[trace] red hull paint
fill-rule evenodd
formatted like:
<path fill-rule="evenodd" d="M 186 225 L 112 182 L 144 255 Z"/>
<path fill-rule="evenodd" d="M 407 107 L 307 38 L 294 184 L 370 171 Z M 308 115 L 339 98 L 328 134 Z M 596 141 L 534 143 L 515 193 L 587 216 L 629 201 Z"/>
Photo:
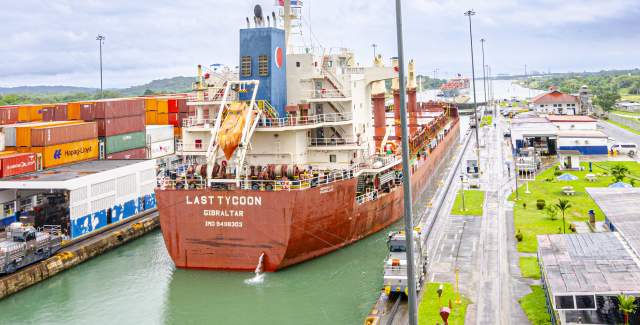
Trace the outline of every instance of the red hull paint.
<path fill-rule="evenodd" d="M 265 271 L 274 271 L 331 252 L 381 230 L 399 220 L 403 213 L 403 189 L 398 187 L 390 193 L 380 195 L 378 199 L 361 204 L 355 202 L 357 177 L 300 191 L 257 191 L 237 190 L 231 191 L 209 190 L 156 190 L 162 233 L 169 253 L 177 267 L 254 271 L 260 254 L 265 253 L 264 267 Z M 459 136 L 459 125 L 456 123 L 445 138 L 427 158 L 414 165 L 411 180 L 414 199 L 423 191 L 438 164 L 457 143 Z"/>

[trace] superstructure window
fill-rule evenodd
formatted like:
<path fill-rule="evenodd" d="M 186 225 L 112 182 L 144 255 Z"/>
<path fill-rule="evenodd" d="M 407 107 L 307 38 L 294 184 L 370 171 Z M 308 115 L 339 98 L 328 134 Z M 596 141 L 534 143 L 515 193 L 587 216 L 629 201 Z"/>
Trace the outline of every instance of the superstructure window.
<path fill-rule="evenodd" d="M 296 67 L 300 68 L 301 67 L 301 63 L 299 62 L 300 61 L 296 62 Z"/>
<path fill-rule="evenodd" d="M 329 155 L 330 161 L 332 163 L 336 163 L 337 159 L 336 155 L 332 154 L 333 155 Z"/>
<path fill-rule="evenodd" d="M 269 74 L 269 60 L 268 56 L 264 55 L 262 55 L 258 57 L 258 68 L 259 76 L 264 77 L 268 76 Z"/>
<path fill-rule="evenodd" d="M 251 77 L 252 64 L 252 60 L 251 56 L 243 56 L 241 59 L 241 75 L 244 77 Z"/>

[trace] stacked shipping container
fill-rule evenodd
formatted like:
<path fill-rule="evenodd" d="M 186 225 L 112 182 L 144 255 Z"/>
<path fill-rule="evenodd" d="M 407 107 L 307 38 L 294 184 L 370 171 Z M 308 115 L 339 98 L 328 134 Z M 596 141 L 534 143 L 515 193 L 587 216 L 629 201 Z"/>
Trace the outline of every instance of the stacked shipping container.
<path fill-rule="evenodd" d="M 147 141 L 147 148 L 149 152 L 149 158 L 154 159 L 174 154 L 175 152 L 175 142 L 173 126 L 169 125 L 151 125 L 146 127 Z"/>
<path fill-rule="evenodd" d="M 188 118 L 189 114 L 191 113 L 195 115 L 195 107 L 190 110 L 186 103 L 187 99 L 182 96 L 165 96 L 161 97 L 149 97 L 145 98 L 145 107 L 146 125 L 170 125 L 174 126 L 174 136 L 181 136 L 181 128 L 184 119 Z"/>
<path fill-rule="evenodd" d="M 105 159 L 121 159 L 121 157 L 135 157 L 130 159 L 144 159 L 140 157 L 140 151 L 135 149 L 145 149 L 145 112 L 143 99 L 111 99 L 98 101 L 89 105 L 82 105 L 80 111 L 81 119 L 95 121 L 97 124 L 98 133 L 103 151 L 101 157 Z"/>

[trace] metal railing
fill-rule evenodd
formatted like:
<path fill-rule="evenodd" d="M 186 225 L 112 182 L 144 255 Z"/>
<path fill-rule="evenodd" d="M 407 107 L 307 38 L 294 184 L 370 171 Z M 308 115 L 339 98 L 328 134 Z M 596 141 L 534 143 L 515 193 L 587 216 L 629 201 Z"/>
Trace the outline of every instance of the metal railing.
<path fill-rule="evenodd" d="M 304 94 L 306 95 L 310 98 L 317 99 L 327 99 L 338 98 L 342 99 L 351 97 L 349 93 L 341 90 L 335 89 L 318 89 L 316 90 L 309 90 Z"/>
<path fill-rule="evenodd" d="M 343 70 L 345 74 L 364 74 L 365 72 L 365 68 L 361 67 L 346 67 L 348 68 L 344 68 Z"/>
<path fill-rule="evenodd" d="M 206 152 L 208 143 L 208 141 L 206 145 L 205 143 L 199 145 L 195 144 L 186 144 L 180 141 L 176 143 L 176 152 L 180 153 L 185 152 Z"/>
<path fill-rule="evenodd" d="M 363 204 L 367 202 L 375 200 L 378 196 L 378 191 L 376 190 L 372 190 L 374 191 L 371 191 L 356 197 L 356 202 L 359 204 Z"/>
<path fill-rule="evenodd" d="M 342 170 L 322 171 L 315 175 L 305 174 L 297 179 L 266 180 L 250 179 L 246 178 L 239 181 L 239 186 L 235 179 L 214 179 L 206 180 L 199 176 L 195 176 L 188 178 L 183 175 L 173 179 L 163 175 L 158 177 L 158 187 L 161 189 L 197 189 L 214 188 L 232 190 L 281 191 L 285 191 L 304 190 L 327 184 L 333 183 L 354 178 L 359 169 L 358 165 L 351 168 Z"/>
<path fill-rule="evenodd" d="M 332 123 L 348 121 L 352 120 L 352 112 L 347 112 L 345 113 L 338 113 L 324 114 L 305 116 L 289 116 L 281 118 L 266 118 L 259 121 L 258 127 L 264 128 L 277 127 L 283 127 L 301 125 L 311 125 L 323 123 Z"/>
<path fill-rule="evenodd" d="M 319 146 L 331 146 L 354 145 L 359 145 L 355 138 L 347 137 L 345 138 L 308 138 L 308 146 L 314 147 Z"/>

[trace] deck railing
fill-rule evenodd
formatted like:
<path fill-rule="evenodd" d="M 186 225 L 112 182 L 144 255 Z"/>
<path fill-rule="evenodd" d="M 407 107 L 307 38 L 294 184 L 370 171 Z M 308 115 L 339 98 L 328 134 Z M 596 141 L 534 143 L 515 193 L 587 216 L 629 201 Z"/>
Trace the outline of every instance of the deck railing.
<path fill-rule="evenodd" d="M 322 114 L 306 116 L 289 116 L 281 118 L 261 119 L 259 122 L 258 127 L 263 128 L 267 128 L 284 127 L 302 125 L 312 125 L 324 123 L 332 123 L 343 122 L 352 120 L 352 112 L 346 112 L 344 113 L 338 113 Z"/>

